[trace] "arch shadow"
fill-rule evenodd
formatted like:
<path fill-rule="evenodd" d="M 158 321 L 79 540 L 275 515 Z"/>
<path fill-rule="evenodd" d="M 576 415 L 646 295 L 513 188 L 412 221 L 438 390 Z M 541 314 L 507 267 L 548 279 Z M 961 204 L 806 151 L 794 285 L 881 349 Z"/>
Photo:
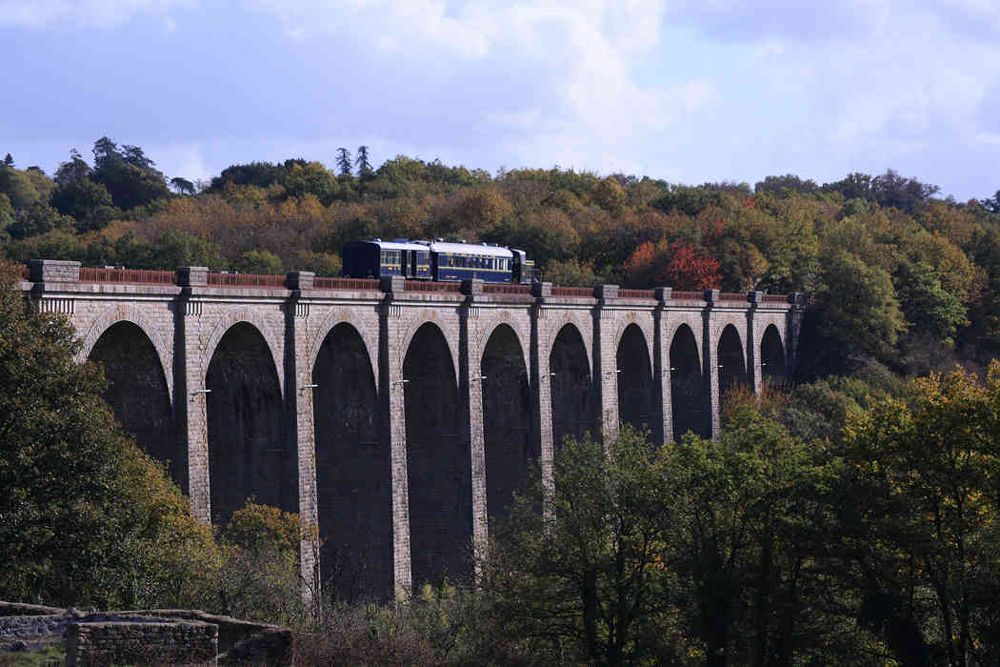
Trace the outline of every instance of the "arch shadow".
<path fill-rule="evenodd" d="M 206 375 L 208 436 L 212 517 L 214 524 L 225 525 L 234 511 L 243 506 L 248 499 L 288 511 L 296 511 L 297 467 L 295 453 L 289 450 L 285 434 L 283 405 L 277 372 L 270 349 L 260 331 L 249 323 L 239 322 L 228 329 L 214 350 Z"/>
<path fill-rule="evenodd" d="M 387 443 L 379 437 L 378 408 L 375 378 L 366 346 L 358 331 L 349 323 L 340 323 L 330 330 L 318 350 L 312 371 L 315 438 L 318 521 L 319 525 L 321 576 L 324 588 L 338 600 L 354 602 L 366 599 L 384 600 L 391 596 L 393 574 L 391 460 Z"/>
<path fill-rule="evenodd" d="M 770 324 L 765 330 L 761 344 L 761 368 L 764 384 L 774 386 L 781 386 L 788 382 L 788 373 L 786 355 L 780 334 L 775 324 Z"/>
<path fill-rule="evenodd" d="M 731 324 L 724 328 L 717 345 L 718 375 L 718 388 L 720 399 L 724 397 L 726 393 L 741 388 L 749 386 L 744 348 L 740 335 L 735 326 Z"/>
<path fill-rule="evenodd" d="M 181 467 L 184 461 L 177 447 L 174 420 L 166 374 L 154 345 L 142 328 L 133 322 L 122 320 L 111 325 L 102 333 L 90 351 L 88 359 L 103 368 L 107 384 L 104 397 L 124 431 L 132 437 L 148 455 L 167 464 L 175 481 L 180 482 L 183 478 Z"/>
<path fill-rule="evenodd" d="M 647 341 L 640 327 L 631 323 L 625 330 L 619 342 L 616 357 L 618 406 L 620 421 L 639 430 L 649 430 L 652 436 L 658 440 L 662 429 L 657 428 L 659 412 L 657 408 L 656 393 Z"/>
<path fill-rule="evenodd" d="M 687 324 L 681 324 L 674 333 L 670 347 L 669 356 L 671 375 L 671 400 L 673 435 L 674 441 L 678 441 L 689 431 L 701 437 L 711 437 L 710 413 L 707 403 L 707 392 L 696 340 L 693 332 Z"/>
<path fill-rule="evenodd" d="M 509 325 L 501 324 L 494 329 L 485 347 L 480 366 L 482 382 L 483 419 L 485 442 L 487 512 L 490 520 L 507 516 L 514 494 L 523 488 L 531 461 L 539 456 L 531 430 L 531 408 L 528 375 L 521 346 L 516 333 Z"/>
<path fill-rule="evenodd" d="M 464 583 L 470 580 L 472 572 L 472 516 L 470 456 L 467 444 L 461 434 L 459 424 L 460 409 L 451 352 L 440 328 L 432 323 L 425 323 L 415 333 L 407 349 L 403 365 L 406 432 L 411 562 L 412 580 L 416 588 L 424 583 L 437 583 L 446 577 L 449 581 Z"/>
<path fill-rule="evenodd" d="M 566 436 L 581 440 L 587 432 L 593 432 L 596 422 L 596 393 L 593 386 L 589 361 L 582 336 L 574 324 L 565 324 L 559 332 L 553 344 L 549 359 L 551 386 L 551 400 L 552 426 L 554 446 L 558 448 Z"/>

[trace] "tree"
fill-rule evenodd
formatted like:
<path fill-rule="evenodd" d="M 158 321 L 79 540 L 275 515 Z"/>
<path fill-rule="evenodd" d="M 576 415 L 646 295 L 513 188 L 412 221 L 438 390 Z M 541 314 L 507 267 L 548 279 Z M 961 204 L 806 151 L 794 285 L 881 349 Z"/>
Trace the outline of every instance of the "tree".
<path fill-rule="evenodd" d="M 562 661 L 615 665 L 655 660 L 671 653 L 657 627 L 669 613 L 661 604 L 663 591 L 670 586 L 671 571 L 656 557 L 662 538 L 673 527 L 664 521 L 659 485 L 663 466 L 642 435 L 626 428 L 605 452 L 599 443 L 566 441 L 556 456 L 551 494 L 546 493 L 539 478 L 517 502 L 508 523 L 501 527 L 484 568 L 483 587 L 492 602 L 492 610 L 507 636 L 527 639 L 537 654 Z M 549 510 L 538 511 L 544 502 Z"/>
<path fill-rule="evenodd" d="M 373 176 L 374 171 L 369 160 L 368 150 L 368 146 L 360 146 L 357 150 L 357 155 L 355 159 L 355 165 L 357 168 L 357 176 L 362 180 L 368 180 Z"/>
<path fill-rule="evenodd" d="M 193 196 L 196 192 L 195 184 L 189 180 L 181 177 L 175 177 L 170 180 L 170 186 L 179 194 L 190 196 Z"/>
<path fill-rule="evenodd" d="M 266 250 L 252 250 L 243 254 L 241 259 L 237 266 L 240 271 L 256 274 L 279 274 L 283 273 L 283 268 L 281 260 L 272 253 Z"/>
<path fill-rule="evenodd" d="M 313 195 L 324 205 L 329 205 L 334 199 L 339 189 L 338 181 L 320 162 L 309 162 L 304 164 L 295 164 L 290 166 L 283 180 L 287 195 L 293 197 L 302 197 L 306 195 Z"/>
<path fill-rule="evenodd" d="M 94 160 L 92 179 L 106 187 L 116 207 L 126 210 L 148 204 L 158 199 L 168 197 L 169 193 L 164 175 L 154 167 L 154 162 L 145 156 L 141 148 L 125 145 L 121 149 L 107 137 L 103 137 L 95 142 L 93 150 Z"/>
<path fill-rule="evenodd" d="M 838 461 L 826 459 L 821 448 L 792 436 L 783 426 L 761 414 L 754 405 L 737 408 L 725 425 L 718 442 L 687 435 L 682 442 L 665 444 L 660 497 L 672 519 L 660 561 L 678 577 L 674 598 L 682 620 L 681 635 L 690 638 L 687 653 L 703 656 L 705 665 L 750 664 L 794 664 L 830 660 L 833 646 L 853 663 L 861 662 L 856 628 L 824 610 L 823 596 L 810 594 L 821 589 L 828 600 L 840 600 L 840 590 L 823 590 L 827 564 L 823 559 L 835 515 L 827 492 L 838 476 Z"/>
<path fill-rule="evenodd" d="M 677 290 L 698 290 L 719 288 L 722 278 L 719 262 L 698 249 L 692 244 L 681 240 L 670 243 L 663 242 L 657 243 L 647 242 L 637 247 L 624 265 L 629 284 L 639 287 L 670 286 Z"/>
<path fill-rule="evenodd" d="M 29 207 L 16 211 L 14 223 L 7 229 L 13 238 L 18 239 L 41 235 L 54 231 L 72 229 L 74 221 L 71 217 L 63 215 L 47 204 L 36 202 Z"/>
<path fill-rule="evenodd" d="M 619 182 L 617 178 L 609 176 L 599 182 L 594 192 L 594 201 L 605 210 L 614 215 L 621 215 L 625 207 L 627 195 L 625 190 Z"/>
<path fill-rule="evenodd" d="M 14 165 L 14 161 L 10 153 L 7 153 L 3 161 L 3 166 L 12 168 Z"/>
<path fill-rule="evenodd" d="M 338 176 L 342 178 L 350 178 L 352 175 L 352 161 L 350 152 L 346 148 L 342 147 L 337 149 L 337 156 L 336 161 L 339 171 Z"/>
<path fill-rule="evenodd" d="M 900 664 L 946 664 L 952 666 L 995 663 L 1000 657 L 1000 566 L 997 557 L 997 539 L 1000 534 L 1000 507 L 995 483 L 1000 476 L 1000 364 L 992 363 L 985 387 L 963 371 L 914 380 L 911 401 L 887 398 L 854 419 L 845 431 L 852 500 L 844 506 L 842 540 L 852 566 L 845 574 L 853 575 L 863 595 L 859 612 L 862 623 L 881 634 Z"/>
<path fill-rule="evenodd" d="M 169 229 L 164 232 L 155 245 L 150 262 L 152 268 L 165 268 L 170 269 L 183 266 L 203 266 L 211 268 L 219 268 L 228 265 L 217 244 L 177 229 Z"/>
<path fill-rule="evenodd" d="M 193 583 L 211 580 L 212 542 L 210 529 L 197 523 L 189 514 L 187 502 L 162 471 L 122 435 L 101 395 L 104 380 L 95 365 L 76 363 L 77 343 L 70 325 L 61 317 L 36 313 L 13 287 L 14 268 L 6 265 L 0 268 L 0 384 L 6 389 L 0 393 L 0 524 L 0 594 L 4 599 L 32 601 L 68 606 L 94 604 L 107 607 L 125 605 L 192 604 Z"/>
<path fill-rule="evenodd" d="M 6 229 L 14 222 L 14 211 L 9 199 L 5 194 L 0 194 L 0 233 L 6 234 Z"/>
<path fill-rule="evenodd" d="M 891 354 L 900 334 L 906 330 L 906 323 L 889 274 L 883 270 L 866 264 L 855 255 L 841 251 L 825 257 L 822 269 L 823 288 L 817 296 L 818 301 L 815 314 L 820 340 L 818 354 L 830 359 L 844 360 L 854 356 L 869 355 L 878 358 L 885 358 Z"/>
<path fill-rule="evenodd" d="M 901 305 L 912 332 L 926 335 L 939 344 L 951 345 L 958 328 L 968 323 L 965 308 L 954 293 L 943 288 L 937 273 L 931 266 L 923 262 L 902 262 L 896 272 L 895 282 Z"/>
<path fill-rule="evenodd" d="M 756 183 L 753 190 L 758 194 L 769 193 L 784 195 L 791 193 L 807 195 L 811 195 L 819 192 L 819 187 L 815 182 L 810 179 L 804 180 L 797 176 L 792 174 L 788 174 L 781 176 L 769 176 L 765 177 L 764 181 Z"/>
<path fill-rule="evenodd" d="M 87 178 L 58 181 L 50 199 L 51 205 L 58 211 L 75 219 L 77 229 L 82 232 L 97 230 L 106 226 L 116 214 L 111 195 L 104 186 Z"/>

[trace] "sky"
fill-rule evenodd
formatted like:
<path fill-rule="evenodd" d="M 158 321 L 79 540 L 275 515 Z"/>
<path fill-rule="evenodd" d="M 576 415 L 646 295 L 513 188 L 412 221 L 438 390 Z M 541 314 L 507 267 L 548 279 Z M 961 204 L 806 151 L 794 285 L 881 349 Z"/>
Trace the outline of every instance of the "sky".
<path fill-rule="evenodd" d="M 0 83 L 0 154 L 11 152 L 18 166 L 39 165 L 51 173 L 74 147 L 87 157 L 94 140 L 106 134 L 120 144 L 140 145 L 166 175 L 206 180 L 233 163 L 300 157 L 333 165 L 337 148 L 368 145 L 375 164 L 400 154 L 490 170 L 557 166 L 605 174 L 628 173 L 690 184 L 725 181 L 754 183 L 767 175 L 792 173 L 824 183 L 854 171 L 881 173 L 889 168 L 932 184 L 959 200 L 992 196 L 1000 187 L 1000 0 L 671 0 L 456 2 L 433 0 L 0 0 L 0 42 L 6 63 Z"/>

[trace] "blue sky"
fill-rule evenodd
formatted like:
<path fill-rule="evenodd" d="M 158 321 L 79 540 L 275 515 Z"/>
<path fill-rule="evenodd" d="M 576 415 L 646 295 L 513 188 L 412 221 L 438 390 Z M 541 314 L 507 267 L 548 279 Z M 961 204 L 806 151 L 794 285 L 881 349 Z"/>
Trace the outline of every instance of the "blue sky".
<path fill-rule="evenodd" d="M 0 152 L 11 152 L 19 165 L 38 164 L 51 172 L 74 146 L 86 155 L 99 135 L 142 146 L 168 176 L 207 179 L 234 162 L 302 157 L 333 164 L 335 148 L 368 145 L 376 162 L 401 154 L 488 169 L 559 165 L 603 173 L 622 171 L 687 183 L 726 180 L 754 182 L 769 174 L 793 173 L 823 182 L 856 170 L 879 174 L 887 168 L 934 183 L 960 200 L 991 195 L 1000 187 L 1000 0 L 848 0 L 806 3 L 789 0 L 651 0 L 454 3 L 438 1 L 322 0 L 0 0 L 0 38 L 6 62 L 0 93 Z"/>

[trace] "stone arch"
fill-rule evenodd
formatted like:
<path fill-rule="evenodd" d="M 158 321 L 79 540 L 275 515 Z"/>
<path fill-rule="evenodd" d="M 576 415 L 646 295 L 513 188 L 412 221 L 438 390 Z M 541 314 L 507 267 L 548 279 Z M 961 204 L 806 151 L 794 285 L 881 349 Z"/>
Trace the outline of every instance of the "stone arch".
<path fill-rule="evenodd" d="M 403 333 L 400 337 L 398 346 L 399 362 L 401 368 L 405 363 L 405 358 L 408 354 L 417 335 L 429 325 L 441 333 L 446 348 L 449 354 L 449 360 L 454 374 L 453 378 L 457 386 L 459 379 L 458 375 L 459 361 L 457 346 L 458 334 L 450 336 L 445 332 L 450 322 L 441 322 L 433 310 L 428 317 L 424 317 L 412 323 Z"/>
<path fill-rule="evenodd" d="M 364 346 L 370 368 L 377 380 L 378 322 L 368 323 L 364 322 L 353 314 L 351 309 L 346 308 L 335 310 L 327 316 L 313 334 L 309 342 L 309 356 L 308 360 L 309 368 L 314 368 L 321 351 L 322 347 L 332 331 L 342 324 L 347 324 L 357 332 Z"/>
<path fill-rule="evenodd" d="M 656 426 L 658 418 L 655 384 L 654 384 L 649 346 L 645 334 L 639 326 L 633 323 L 626 327 L 618 343 L 616 357 L 617 390 L 620 421 L 637 429 L 653 430 Z M 654 438 L 659 435 L 653 432 Z"/>
<path fill-rule="evenodd" d="M 482 384 L 483 420 L 485 453 L 487 513 L 490 519 L 507 517 L 514 493 L 523 488 L 530 462 L 540 456 L 531 431 L 531 403 L 527 369 L 520 340 L 513 328 L 505 323 L 494 328 L 484 348 L 480 363 L 480 373 Z"/>
<path fill-rule="evenodd" d="M 508 327 L 512 332 L 517 342 L 522 362 L 527 366 L 530 355 L 526 341 L 530 341 L 530 332 L 524 330 L 520 324 L 505 311 L 489 318 L 477 328 L 479 332 L 476 341 L 476 348 L 481 353 L 485 352 L 486 346 L 499 327 Z"/>
<path fill-rule="evenodd" d="M 466 582 L 472 575 L 472 527 L 471 465 L 469 448 L 460 428 L 460 410 L 456 373 L 450 348 L 444 334 L 437 324 L 425 321 L 409 340 L 403 363 L 404 395 L 407 448 L 407 466 L 412 580 L 416 587 L 428 582 L 437 583 L 446 577 L 451 581 Z"/>
<path fill-rule="evenodd" d="M 726 392 L 749 385 L 746 363 L 745 349 L 738 329 L 730 323 L 723 330 L 719 338 L 717 346 L 718 388 L 720 399 Z"/>
<path fill-rule="evenodd" d="M 315 354 L 312 367 L 314 423 L 318 521 L 321 544 L 320 561 L 323 587 L 337 599 L 352 602 L 368 598 L 385 599 L 391 595 L 393 574 L 391 460 L 387 441 L 379 437 L 378 409 L 376 381 L 367 346 L 359 331 L 353 325 L 342 321 L 330 328 Z"/>
<path fill-rule="evenodd" d="M 202 347 L 203 355 L 200 361 L 201 365 L 201 376 L 207 375 L 208 367 L 222 340 L 234 327 L 240 324 L 246 324 L 256 330 L 265 344 L 275 368 L 283 370 L 284 337 L 284 322 L 281 323 L 281 333 L 273 339 L 266 334 L 272 327 L 267 320 L 252 308 L 243 308 L 237 312 L 224 315 L 216 324 L 206 339 Z M 277 376 L 280 395 L 284 397 L 284 373 L 278 371 Z"/>
<path fill-rule="evenodd" d="M 220 339 L 214 350 L 205 375 L 207 426 L 212 517 L 214 523 L 225 525 L 232 513 L 249 500 L 295 512 L 297 492 L 296 454 L 288 449 L 278 369 L 274 361 L 273 352 L 262 333 L 251 324 L 241 321 L 231 326 Z"/>
<path fill-rule="evenodd" d="M 765 330 L 761 340 L 760 353 L 762 378 L 765 384 L 781 384 L 787 381 L 787 360 L 783 342 L 779 330 L 774 324 L 769 324 Z"/>
<path fill-rule="evenodd" d="M 551 385 L 551 406 L 553 441 L 557 448 L 565 437 L 583 438 L 586 433 L 595 431 L 596 421 L 596 393 L 594 389 L 589 357 L 584 338 L 575 324 L 567 323 L 561 328 L 553 341 L 549 355 L 549 365 Z"/>
<path fill-rule="evenodd" d="M 157 354 L 165 379 L 171 404 L 173 404 L 173 391 L 174 381 L 172 369 L 173 363 L 173 322 L 172 317 L 166 325 L 159 323 L 134 304 L 128 303 L 117 303 L 102 310 L 94 319 L 81 338 L 80 360 L 89 358 L 93 348 L 106 331 L 119 322 L 128 322 L 138 327 L 150 341 Z"/>
<path fill-rule="evenodd" d="M 552 349 L 560 335 L 562 335 L 567 326 L 573 327 L 580 335 L 588 360 L 593 358 L 593 321 L 591 315 L 577 312 L 565 311 L 561 318 L 554 317 L 554 313 L 548 312 L 547 316 L 557 320 L 556 324 L 548 326 L 548 333 L 544 347 L 538 353 L 551 355 Z"/>
<path fill-rule="evenodd" d="M 696 336 L 690 326 L 682 323 L 675 330 L 671 341 L 669 353 L 673 439 L 678 442 L 684 434 L 690 431 L 703 437 L 711 437 L 710 413 L 708 409 L 705 383 Z"/>
<path fill-rule="evenodd" d="M 621 346 L 623 337 L 631 329 L 637 329 L 642 336 L 646 345 L 648 361 L 651 369 L 654 363 L 652 342 L 655 338 L 654 324 L 651 319 L 648 320 L 629 316 L 629 318 L 619 324 L 614 335 L 614 345 L 616 350 Z"/>
<path fill-rule="evenodd" d="M 144 451 L 154 458 L 167 464 L 175 480 L 181 479 L 180 467 L 182 463 L 175 436 L 174 420 L 167 380 L 158 352 L 142 327 L 128 320 L 119 320 L 105 329 L 88 349 L 88 359 L 103 367 L 107 384 L 103 395 L 125 432 L 132 436 Z"/>

